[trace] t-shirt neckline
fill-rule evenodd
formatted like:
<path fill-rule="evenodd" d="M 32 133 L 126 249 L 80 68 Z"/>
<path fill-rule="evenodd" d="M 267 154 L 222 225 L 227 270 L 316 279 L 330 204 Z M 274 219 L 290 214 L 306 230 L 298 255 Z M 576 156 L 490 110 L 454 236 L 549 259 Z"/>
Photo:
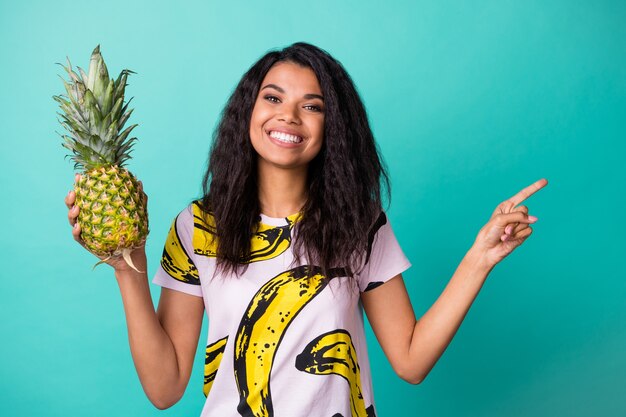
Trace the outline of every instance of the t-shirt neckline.
<path fill-rule="evenodd" d="M 301 213 L 299 212 L 285 217 L 271 217 L 262 213 L 260 215 L 260 223 L 271 226 L 284 226 L 297 222 L 300 218 Z"/>

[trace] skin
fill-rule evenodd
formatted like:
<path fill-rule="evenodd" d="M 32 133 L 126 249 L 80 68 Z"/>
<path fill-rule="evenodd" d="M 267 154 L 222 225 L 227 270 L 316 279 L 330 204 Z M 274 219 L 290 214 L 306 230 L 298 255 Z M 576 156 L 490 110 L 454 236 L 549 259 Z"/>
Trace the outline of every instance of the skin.
<path fill-rule="evenodd" d="M 306 200 L 306 181 L 308 164 L 319 152 L 322 146 L 324 129 L 324 105 L 321 88 L 315 74 L 311 69 L 288 62 L 282 62 L 274 65 L 268 72 L 263 81 L 253 109 L 250 125 L 250 137 L 252 145 L 259 156 L 258 160 L 259 196 L 262 212 L 270 217 L 284 217 L 298 212 Z M 303 142 L 298 145 L 277 143 L 269 137 L 268 132 L 273 130 L 294 134 L 303 138 Z"/>
<path fill-rule="evenodd" d="M 373 290 L 360 294 L 368 318 L 380 344 L 394 370 L 405 381 L 415 384 L 422 382 L 448 346 L 493 267 L 520 246 L 532 233 L 531 225 L 538 219 L 528 215 L 528 208 L 520 204 L 547 185 L 547 180 L 541 179 L 499 204 L 481 230 L 441 295 L 426 313 L 417 321 L 402 278 L 400 274 Z M 306 200 L 307 165 L 317 155 L 323 143 L 324 112 L 322 95 L 320 86 L 312 70 L 290 63 L 279 63 L 270 69 L 262 83 L 251 118 L 250 139 L 258 154 L 259 180 L 259 198 L 262 211 L 271 217 L 283 217 L 298 212 Z M 169 408 L 181 398 L 188 383 L 199 338 L 204 311 L 202 298 L 163 288 L 156 312 L 151 300 L 147 273 L 134 271 L 122 259 L 111 259 L 106 262 L 113 267 L 123 301 L 132 356 L 143 388 L 151 402 L 159 409 Z M 273 142 L 266 133 L 272 129 L 293 131 L 305 139 L 299 146 L 286 146 Z M 78 207 L 74 206 L 75 195 L 72 191 L 65 197 L 73 238 L 81 244 L 80 227 L 77 223 Z M 146 271 L 147 263 L 144 247 L 132 252 L 133 261 L 140 271 Z"/>

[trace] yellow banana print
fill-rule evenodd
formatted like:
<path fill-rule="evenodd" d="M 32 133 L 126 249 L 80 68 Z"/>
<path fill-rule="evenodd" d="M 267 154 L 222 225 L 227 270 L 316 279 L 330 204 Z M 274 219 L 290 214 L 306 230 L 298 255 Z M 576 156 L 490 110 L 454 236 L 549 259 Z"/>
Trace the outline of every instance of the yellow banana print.
<path fill-rule="evenodd" d="M 323 334 L 312 340 L 296 358 L 296 368 L 301 371 L 317 375 L 325 375 L 334 374 L 339 375 L 346 379 L 350 386 L 352 417 L 375 417 L 373 405 L 366 409 L 360 386 L 360 370 L 355 349 L 350 335 L 346 330 L 338 329 Z"/>
<path fill-rule="evenodd" d="M 221 362 L 228 338 L 228 335 L 207 346 L 205 354 L 204 381 L 203 392 L 206 398 L 207 397 Z"/>
<path fill-rule="evenodd" d="M 213 216 L 202 208 L 199 200 L 193 202 L 192 206 L 192 210 L 194 221 L 194 228 L 192 241 L 195 254 L 211 257 L 216 257 L 217 241 L 215 240 L 216 232 L 216 228 Z"/>
<path fill-rule="evenodd" d="M 271 417 L 273 413 L 269 380 L 275 353 L 286 330 L 296 315 L 317 295 L 323 290 L 332 278 L 346 275 L 343 268 L 330 269 L 328 277 L 322 276 L 320 267 L 305 265 L 284 272 L 271 279 L 259 289 L 246 309 L 237 332 L 234 348 L 234 366 L 235 376 L 240 396 L 238 411 L 243 417 Z"/>
<path fill-rule="evenodd" d="M 200 285 L 199 275 L 196 267 L 182 245 L 179 237 L 176 224 L 178 216 L 171 226 L 167 237 L 161 261 L 161 265 L 168 274 L 174 278 L 180 281 L 196 285 Z"/>
<path fill-rule="evenodd" d="M 290 246 L 291 240 L 291 232 L 294 222 L 290 221 L 288 225 L 282 226 L 271 226 L 260 223 L 257 231 L 253 234 L 251 245 L 251 252 L 249 257 L 243 260 L 243 262 L 250 263 L 270 259 L 280 255 Z"/>
<path fill-rule="evenodd" d="M 242 263 L 250 263 L 274 258 L 285 252 L 291 243 L 291 231 L 294 225 L 299 219 L 299 215 L 296 214 L 286 217 L 288 225 L 283 226 L 272 226 L 259 223 L 259 227 L 252 237 L 250 256 L 241 260 Z M 194 228 L 193 241 L 194 253 L 200 255 L 210 257 L 216 257 L 217 242 L 214 238 L 215 234 L 215 225 L 213 217 L 205 212 L 201 207 L 199 201 L 193 203 Z"/>

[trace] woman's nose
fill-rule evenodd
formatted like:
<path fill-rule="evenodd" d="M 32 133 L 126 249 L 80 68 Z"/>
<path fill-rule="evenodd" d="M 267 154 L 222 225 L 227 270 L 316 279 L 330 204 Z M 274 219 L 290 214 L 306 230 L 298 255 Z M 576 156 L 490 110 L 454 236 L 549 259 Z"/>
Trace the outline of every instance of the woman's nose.
<path fill-rule="evenodd" d="M 292 123 L 299 124 L 300 122 L 296 106 L 284 105 L 279 115 L 278 120 L 283 121 L 287 123 Z"/>

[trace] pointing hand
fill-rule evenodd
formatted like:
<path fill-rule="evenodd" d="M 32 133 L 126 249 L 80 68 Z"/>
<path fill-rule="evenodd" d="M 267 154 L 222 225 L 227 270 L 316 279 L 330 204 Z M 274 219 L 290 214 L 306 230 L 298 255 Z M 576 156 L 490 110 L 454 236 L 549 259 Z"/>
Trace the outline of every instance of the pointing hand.
<path fill-rule="evenodd" d="M 547 179 L 541 179 L 523 189 L 512 197 L 499 204 L 496 208 L 487 224 L 481 228 L 472 248 L 479 252 L 490 267 L 494 266 L 524 242 L 533 233 L 530 225 L 538 221 L 536 217 L 528 215 L 528 207 L 519 204 L 547 185 Z"/>

